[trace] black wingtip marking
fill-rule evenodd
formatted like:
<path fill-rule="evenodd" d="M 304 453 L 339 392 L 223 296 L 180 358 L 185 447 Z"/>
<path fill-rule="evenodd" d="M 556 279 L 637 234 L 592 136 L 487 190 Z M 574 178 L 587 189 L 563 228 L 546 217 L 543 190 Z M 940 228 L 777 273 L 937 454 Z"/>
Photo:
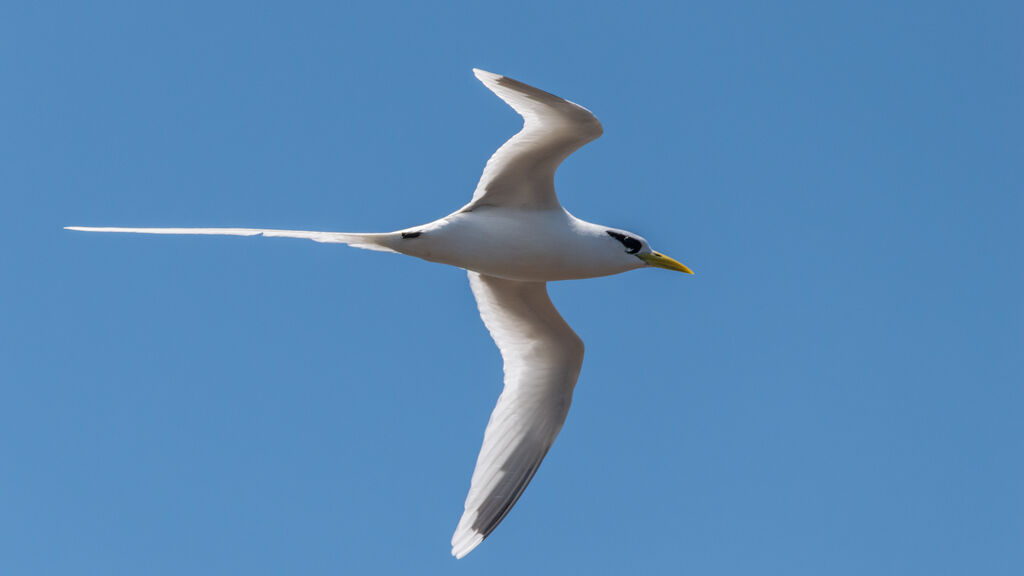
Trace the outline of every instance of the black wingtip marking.
<path fill-rule="evenodd" d="M 401 235 L 402 239 L 408 239 L 420 237 L 419 236 L 423 233 L 419 231 L 415 231 L 413 232 L 402 232 Z"/>

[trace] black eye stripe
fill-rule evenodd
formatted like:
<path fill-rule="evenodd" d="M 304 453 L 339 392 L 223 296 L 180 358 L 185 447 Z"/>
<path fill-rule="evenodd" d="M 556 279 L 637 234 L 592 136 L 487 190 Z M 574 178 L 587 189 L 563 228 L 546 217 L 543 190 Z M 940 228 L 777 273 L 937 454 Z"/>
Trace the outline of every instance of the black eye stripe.
<path fill-rule="evenodd" d="M 634 254 L 638 252 L 642 247 L 642 243 L 636 239 L 614 231 L 606 231 L 608 235 L 614 238 L 623 244 L 626 248 L 627 253 Z"/>

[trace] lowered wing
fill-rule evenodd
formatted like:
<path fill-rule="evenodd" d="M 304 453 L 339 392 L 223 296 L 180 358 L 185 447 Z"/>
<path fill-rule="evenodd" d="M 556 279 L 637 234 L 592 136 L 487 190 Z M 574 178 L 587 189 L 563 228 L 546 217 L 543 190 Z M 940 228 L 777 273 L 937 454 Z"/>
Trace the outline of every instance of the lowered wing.
<path fill-rule="evenodd" d="M 495 529 L 523 493 L 558 434 L 566 418 L 583 359 L 583 343 L 555 309 L 548 296 L 545 283 L 512 281 L 469 272 L 470 283 L 482 318 L 504 359 L 504 388 L 488 423 L 461 518 L 452 539 L 452 554 L 458 558 L 465 556 Z"/>

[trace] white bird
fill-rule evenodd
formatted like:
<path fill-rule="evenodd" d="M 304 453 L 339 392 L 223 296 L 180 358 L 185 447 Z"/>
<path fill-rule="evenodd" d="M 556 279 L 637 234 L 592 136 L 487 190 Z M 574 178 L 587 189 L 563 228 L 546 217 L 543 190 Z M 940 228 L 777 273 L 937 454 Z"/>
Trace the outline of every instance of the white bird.
<path fill-rule="evenodd" d="M 565 421 L 584 356 L 584 344 L 551 304 L 545 284 L 549 281 L 599 277 L 651 266 L 693 274 L 685 265 L 651 249 L 647 241 L 636 234 L 580 220 L 561 207 L 554 188 L 555 170 L 568 155 L 603 134 L 602 125 L 590 111 L 572 102 L 504 76 L 474 69 L 476 77 L 524 118 L 524 126 L 489 159 L 471 201 L 453 214 L 427 224 L 393 232 L 372 234 L 237 228 L 163 228 L 67 227 L 78 231 L 292 237 L 400 253 L 465 269 L 482 318 L 504 360 L 504 387 L 487 426 L 463 512 L 452 539 L 452 554 L 460 559 L 481 543 L 507 515 L 533 477 Z"/>

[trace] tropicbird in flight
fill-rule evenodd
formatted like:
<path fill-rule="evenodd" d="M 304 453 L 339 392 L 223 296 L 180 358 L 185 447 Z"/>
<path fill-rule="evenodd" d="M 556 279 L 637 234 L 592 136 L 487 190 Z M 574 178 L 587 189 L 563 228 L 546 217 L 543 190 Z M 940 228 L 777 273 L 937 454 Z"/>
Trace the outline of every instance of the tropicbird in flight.
<path fill-rule="evenodd" d="M 476 77 L 524 118 L 524 128 L 501 146 L 488 161 L 470 203 L 452 214 L 423 225 L 388 233 L 349 233 L 237 228 L 175 228 L 67 227 L 78 231 L 291 237 L 405 254 L 466 269 L 482 320 L 499 348 L 504 362 L 504 387 L 488 423 L 462 515 L 452 539 L 452 554 L 460 559 L 481 543 L 503 520 L 531 480 L 565 422 L 585 351 L 581 340 L 552 305 L 545 286 L 548 281 L 599 277 L 651 266 L 693 274 L 688 267 L 652 249 L 644 238 L 630 232 L 576 219 L 560 205 L 554 186 L 554 175 L 560 163 L 574 151 L 603 134 L 601 123 L 586 108 L 510 78 L 476 69 Z"/>

